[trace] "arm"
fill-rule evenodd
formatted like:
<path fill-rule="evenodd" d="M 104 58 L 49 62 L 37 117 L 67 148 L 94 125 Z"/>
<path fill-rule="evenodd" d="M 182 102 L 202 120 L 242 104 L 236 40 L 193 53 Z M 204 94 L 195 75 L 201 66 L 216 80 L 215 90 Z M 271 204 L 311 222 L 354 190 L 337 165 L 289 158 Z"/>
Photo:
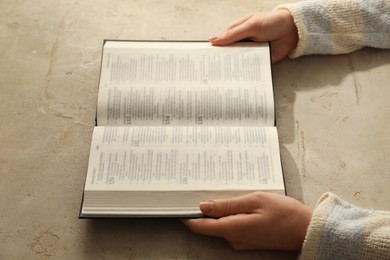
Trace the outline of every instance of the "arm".
<path fill-rule="evenodd" d="M 386 48 L 390 48 L 390 0 L 367 0 L 363 1 L 353 0 L 312 0 L 308 1 L 302 1 L 295 4 L 288 4 L 277 7 L 276 10 L 289 10 L 293 17 L 298 30 L 299 38 L 297 48 L 290 55 L 290 57 L 298 57 L 302 55 L 315 54 L 337 54 L 348 53 L 359 49 L 363 47 Z"/>
<path fill-rule="evenodd" d="M 313 213 L 312 219 L 308 229 L 301 253 L 300 259 L 390 259 L 390 212 L 369 210 L 360 208 L 352 205 L 342 200 L 332 193 L 326 193 L 320 199 Z"/>
<path fill-rule="evenodd" d="M 378 48 L 390 48 L 390 0 L 369 0 L 365 1 L 349 0 L 345 1 L 341 0 L 310 0 L 291 4 L 281 5 L 272 12 L 258 12 L 247 16 L 235 22 L 226 28 L 219 36 L 208 38 L 213 45 L 226 45 L 246 38 L 256 41 L 271 41 L 272 59 L 274 63 L 288 55 L 292 58 L 312 54 L 338 54 L 351 52 L 366 46 Z"/>
<path fill-rule="evenodd" d="M 301 250 L 300 259 L 390 259 L 390 212 L 369 210 L 360 208 L 347 203 L 332 193 L 327 193 L 322 196 L 313 212 L 299 201 L 289 197 L 271 193 L 257 192 L 240 197 L 223 200 L 208 201 L 200 204 L 201 212 L 213 218 L 206 218 L 183 220 L 184 224 L 196 233 L 211 236 L 217 236 L 226 239 L 232 247 L 238 250 L 257 249 L 286 250 Z"/>

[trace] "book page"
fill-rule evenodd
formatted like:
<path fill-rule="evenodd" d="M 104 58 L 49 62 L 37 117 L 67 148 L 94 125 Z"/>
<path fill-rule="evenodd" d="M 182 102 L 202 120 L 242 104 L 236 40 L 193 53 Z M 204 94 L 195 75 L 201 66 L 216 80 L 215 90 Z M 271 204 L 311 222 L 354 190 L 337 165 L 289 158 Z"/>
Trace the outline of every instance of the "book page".
<path fill-rule="evenodd" d="M 284 190 L 284 186 L 279 151 L 277 132 L 275 127 L 245 127 L 203 126 L 151 126 L 147 127 L 129 126 L 109 127 L 95 127 L 92 142 L 85 190 L 204 190 L 211 189 L 238 190 L 242 189 L 261 190 Z"/>
<path fill-rule="evenodd" d="M 234 45 L 225 47 L 215 47 L 206 42 L 123 42 L 109 41 L 104 44 L 99 91 L 97 119 L 98 125 L 265 125 L 274 126 L 274 113 L 273 92 L 270 62 L 270 57 L 268 44 L 252 43 L 238 43 Z"/>

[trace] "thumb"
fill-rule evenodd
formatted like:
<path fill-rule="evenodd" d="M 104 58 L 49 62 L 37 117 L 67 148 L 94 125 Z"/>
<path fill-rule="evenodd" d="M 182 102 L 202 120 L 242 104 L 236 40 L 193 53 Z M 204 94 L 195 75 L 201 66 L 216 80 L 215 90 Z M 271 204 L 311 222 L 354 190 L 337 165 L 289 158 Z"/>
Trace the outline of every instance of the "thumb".
<path fill-rule="evenodd" d="M 243 196 L 241 197 L 227 199 L 211 200 L 204 202 L 200 202 L 200 209 L 202 213 L 206 215 L 214 218 L 218 218 L 227 216 L 245 213 L 250 213 L 256 208 L 256 204 L 255 206 L 256 201 L 254 201 L 247 196 Z"/>

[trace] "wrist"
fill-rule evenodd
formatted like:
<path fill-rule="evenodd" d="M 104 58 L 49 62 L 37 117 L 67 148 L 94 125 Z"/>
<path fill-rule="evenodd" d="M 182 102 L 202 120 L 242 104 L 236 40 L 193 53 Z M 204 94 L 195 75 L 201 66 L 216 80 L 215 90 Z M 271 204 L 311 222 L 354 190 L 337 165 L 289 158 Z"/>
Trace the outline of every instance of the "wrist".
<path fill-rule="evenodd" d="M 281 31 L 282 31 L 284 35 L 283 36 L 285 40 L 289 53 L 293 51 L 293 50 L 297 48 L 299 38 L 298 31 L 298 30 L 295 24 L 294 19 L 291 13 L 288 9 L 281 8 L 274 11 L 278 13 L 278 14 L 280 18 L 280 23 Z"/>

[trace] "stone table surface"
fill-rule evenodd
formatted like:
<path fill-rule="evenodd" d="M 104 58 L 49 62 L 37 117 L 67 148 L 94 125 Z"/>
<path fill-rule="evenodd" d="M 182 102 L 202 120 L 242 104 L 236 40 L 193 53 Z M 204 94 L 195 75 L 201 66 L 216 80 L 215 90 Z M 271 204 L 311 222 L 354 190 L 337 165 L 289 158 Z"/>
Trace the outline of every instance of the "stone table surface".
<path fill-rule="evenodd" d="M 79 220 L 78 216 L 87 167 L 92 130 L 94 125 L 102 43 L 104 39 L 204 40 L 218 33 L 232 21 L 256 10 L 272 10 L 276 5 L 287 1 L 191 0 L 131 0 L 127 1 L 113 0 L 55 0 L 13 1 L 1 0 L 0 6 L 0 259 L 295 259 L 296 253 L 261 251 L 237 252 L 221 239 L 193 235 L 176 219 Z M 297 198 L 313 209 L 320 195 L 329 190 L 359 206 L 390 211 L 390 178 L 389 174 L 390 156 L 390 50 L 364 49 L 351 54 L 335 56 L 309 56 L 292 60 L 286 59 L 273 66 L 277 122 L 279 132 L 281 153 L 288 195 Z"/>

